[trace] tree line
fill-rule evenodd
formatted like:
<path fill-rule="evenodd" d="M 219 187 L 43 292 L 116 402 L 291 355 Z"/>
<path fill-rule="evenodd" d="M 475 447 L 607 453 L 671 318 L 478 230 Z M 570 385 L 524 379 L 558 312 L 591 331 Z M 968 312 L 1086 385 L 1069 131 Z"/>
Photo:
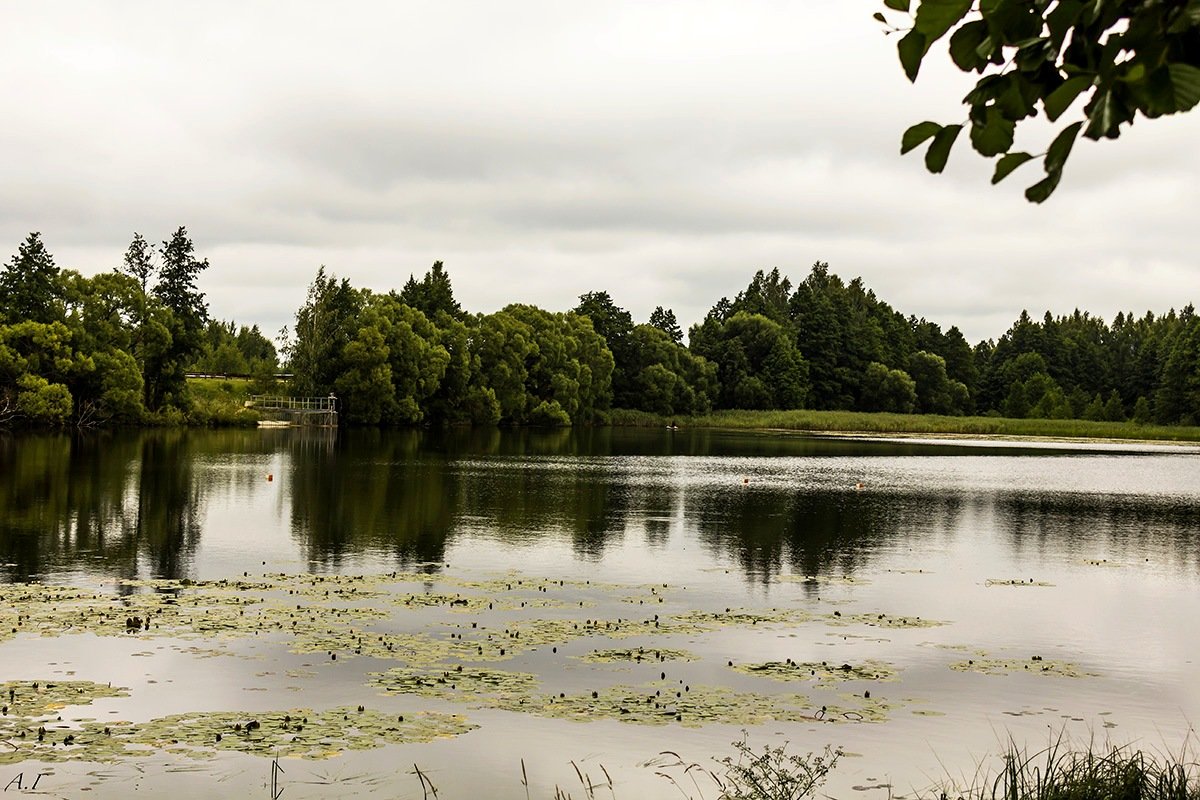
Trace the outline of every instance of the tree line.
<path fill-rule="evenodd" d="M 970 345 L 958 329 L 899 313 L 856 279 L 846 283 L 819 261 L 797 286 L 778 270 L 758 272 L 734 299 L 721 298 L 685 338 L 672 310 L 660 306 L 640 325 L 604 291 L 586 292 L 571 311 L 557 314 L 517 304 L 490 315 L 471 315 L 460 309 L 441 261 L 418 280 L 412 276 L 401 290 L 379 295 L 319 271 L 296 318 L 295 337 L 287 348 L 298 391 L 338 394 L 349 422 L 374 423 L 449 422 L 559 424 L 603 422 L 611 408 L 643 410 L 667 416 L 700 414 L 716 409 L 816 409 L 1100 420 L 1195 424 L 1200 418 L 1200 324 L 1191 305 L 1161 316 L 1119 313 L 1111 325 L 1085 312 L 1035 321 L 1025 311 L 1001 338 Z"/>
<path fill-rule="evenodd" d="M 205 295 L 198 289 L 197 280 L 209 263 L 197 258 L 186 228 L 180 227 L 156 248 L 136 232 L 119 266 L 91 277 L 58 266 L 37 232 L 31 233 L 0 271 L 0 425 L 80 425 L 163 423 L 184 422 L 191 403 L 185 373 L 199 368 L 274 374 L 277 362 L 274 345 L 254 326 L 247 328 L 210 319 Z"/>
<path fill-rule="evenodd" d="M 1082 311 L 1034 320 L 1024 310 L 1003 336 L 971 346 L 957 328 L 901 314 L 857 279 L 845 282 L 819 261 L 797 285 L 777 269 L 758 272 L 733 299 L 721 298 L 685 336 L 672 310 L 660 306 L 640 324 L 604 290 L 585 293 L 573 309 L 558 313 L 519 303 L 490 314 L 469 314 L 455 299 L 449 274 L 438 261 L 424 275 L 386 293 L 355 287 L 320 267 L 282 348 L 294 395 L 337 395 L 344 422 L 371 425 L 468 424 L 559 425 L 604 423 L 613 409 L 636 409 L 666 416 L 703 414 L 716 409 L 817 409 L 1196 424 L 1200 419 L 1200 321 L 1191 305 L 1159 315 L 1121 313 L 1110 323 Z M 30 234 L 0 273 L 0 424 L 88 424 L 186 421 L 191 404 L 187 371 L 254 374 L 265 388 L 280 366 L 275 347 L 258 329 L 210 318 L 206 299 L 196 284 L 209 262 L 197 258 L 187 230 L 182 226 L 156 248 L 136 233 L 119 266 L 91 277 L 57 267 L 37 233 Z"/>

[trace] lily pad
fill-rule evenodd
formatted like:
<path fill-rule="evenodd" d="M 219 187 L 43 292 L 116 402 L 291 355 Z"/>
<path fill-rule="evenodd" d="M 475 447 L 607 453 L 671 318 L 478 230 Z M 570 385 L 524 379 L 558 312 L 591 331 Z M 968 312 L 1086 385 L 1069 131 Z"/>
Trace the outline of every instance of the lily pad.
<path fill-rule="evenodd" d="M 1096 673 L 1087 672 L 1072 662 L 1046 660 L 1038 656 L 1027 659 L 978 658 L 953 663 L 949 665 L 951 670 L 966 672 L 975 672 L 988 675 L 1006 675 L 1018 673 L 1026 673 L 1069 678 L 1097 677 Z"/>
<path fill-rule="evenodd" d="M 736 671 L 750 675 L 770 678 L 781 681 L 792 681 L 811 682 L 819 686 L 829 686 L 852 680 L 891 681 L 896 679 L 896 671 L 894 667 L 884 662 L 872 660 L 863 661 L 856 664 L 820 662 L 797 662 L 790 659 L 782 662 L 778 661 L 738 664 L 731 667 Z"/>
<path fill-rule="evenodd" d="M 692 661 L 697 660 L 697 656 L 688 651 L 663 648 L 640 648 L 595 650 L 577 658 L 590 663 L 602 663 L 625 662 L 635 663 L 677 661 Z"/>

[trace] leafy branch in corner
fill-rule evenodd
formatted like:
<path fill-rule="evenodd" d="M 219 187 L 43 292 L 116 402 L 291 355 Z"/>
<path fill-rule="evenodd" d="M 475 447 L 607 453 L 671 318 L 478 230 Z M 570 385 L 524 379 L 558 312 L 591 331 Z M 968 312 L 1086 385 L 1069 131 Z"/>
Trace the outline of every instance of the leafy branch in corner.
<path fill-rule="evenodd" d="M 899 59 L 908 79 L 915 82 L 923 60 L 934 43 L 948 34 L 951 61 L 961 70 L 982 76 L 962 101 L 970 109 L 966 123 L 945 125 L 926 120 L 910 127 L 902 135 L 901 153 L 908 153 L 930 140 L 925 156 L 926 168 L 940 174 L 963 127 L 969 123 L 972 148 L 987 158 L 998 157 L 992 179 L 994 185 L 1029 161 L 1042 159 L 1045 176 L 1025 190 L 1027 200 L 1040 204 L 1058 187 L 1065 164 L 1078 137 L 1115 139 L 1139 114 L 1149 119 L 1190 110 L 1200 103 L 1200 0 L 979 0 L 977 7 L 969 0 L 883 0 L 886 9 L 911 16 L 911 27 L 891 25 L 884 13 L 875 13 L 888 35 L 903 33 L 897 44 Z M 1017 124 L 1042 112 L 1054 124 L 1082 97 L 1086 98 L 1081 119 L 1058 130 L 1047 150 L 1039 154 L 1012 150 Z"/>

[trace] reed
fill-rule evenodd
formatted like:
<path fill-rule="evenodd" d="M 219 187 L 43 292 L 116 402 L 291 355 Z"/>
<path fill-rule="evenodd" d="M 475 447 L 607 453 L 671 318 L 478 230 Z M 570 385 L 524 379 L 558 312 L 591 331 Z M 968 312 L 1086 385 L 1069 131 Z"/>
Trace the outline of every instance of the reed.
<path fill-rule="evenodd" d="M 942 800 L 953 797 L 963 800 L 1200 800 L 1200 766 L 1186 755 L 1152 754 L 1128 746 L 1070 747 L 1060 736 L 1045 748 L 1032 753 L 1011 741 L 1002 758 L 1002 766 L 994 776 L 982 775 L 964 790 L 948 790 L 945 786 L 933 794 Z"/>

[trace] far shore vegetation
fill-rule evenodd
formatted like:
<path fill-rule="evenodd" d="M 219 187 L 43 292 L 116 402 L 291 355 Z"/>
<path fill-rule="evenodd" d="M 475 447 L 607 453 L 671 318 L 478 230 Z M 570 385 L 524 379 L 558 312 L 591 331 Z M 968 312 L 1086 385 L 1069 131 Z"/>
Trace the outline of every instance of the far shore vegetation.
<path fill-rule="evenodd" d="M 1073 419 L 1013 419 L 996 416 L 959 416 L 898 414 L 875 412 L 800 410 L 783 411 L 722 410 L 695 416 L 671 416 L 631 410 L 614 410 L 610 418 L 610 425 L 625 427 L 667 427 L 852 434 L 1016 438 L 1034 437 L 1059 439 L 1128 440 L 1175 442 L 1200 442 L 1200 426 L 1175 426 Z"/>
<path fill-rule="evenodd" d="M 274 342 L 258 328 L 212 318 L 199 281 L 209 262 L 198 258 L 187 230 L 181 226 L 157 248 L 136 233 L 119 266 L 90 277 L 58 266 L 38 233 L 31 233 L 0 271 L 0 429 L 151 425 L 253 425 L 260 417 L 245 401 L 254 393 L 337 397 L 340 424 L 377 426 L 504 425 L 508 426 L 649 425 L 1011 437 L 1035 436 L 1190 441 L 1200 437 L 1200 320 L 1191 304 L 1162 313 L 1119 313 L 1110 323 L 1082 311 L 1036 320 L 1023 310 L 1003 336 L 970 345 L 958 329 L 896 311 L 856 278 L 846 283 L 821 262 L 797 285 L 778 270 L 759 271 L 734 299 L 721 298 L 685 336 L 672 310 L 660 305 L 640 324 L 604 290 L 586 292 L 572 310 L 555 312 L 517 302 L 491 314 L 473 314 L 460 307 L 442 262 L 387 293 L 356 287 L 320 267 L 292 324 Z"/>

